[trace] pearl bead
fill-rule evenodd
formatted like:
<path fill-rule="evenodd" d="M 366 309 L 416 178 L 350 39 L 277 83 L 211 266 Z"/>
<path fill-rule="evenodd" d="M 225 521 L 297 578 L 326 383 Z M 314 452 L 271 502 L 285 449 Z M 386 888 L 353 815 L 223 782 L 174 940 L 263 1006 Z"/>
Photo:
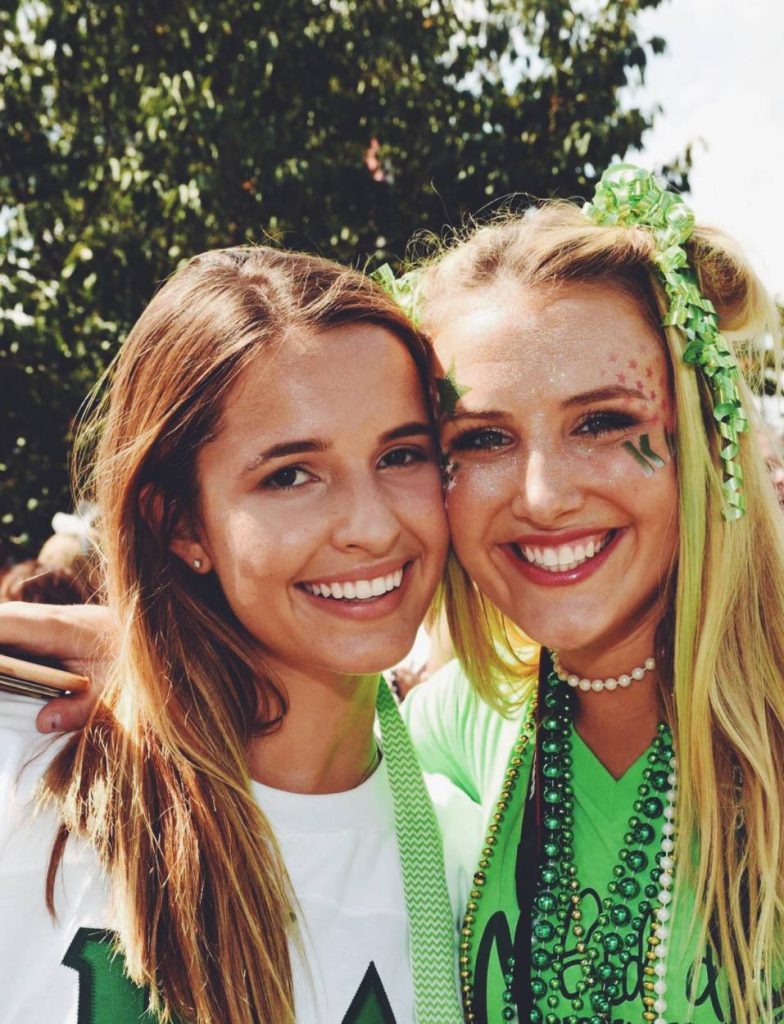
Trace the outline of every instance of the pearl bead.
<path fill-rule="evenodd" d="M 617 678 L 611 677 L 605 680 L 599 679 L 590 680 L 585 677 L 580 677 L 574 673 L 569 673 L 561 666 L 557 652 L 553 651 L 552 655 L 555 675 L 560 681 L 566 683 L 573 688 L 578 688 L 584 692 L 601 692 L 605 690 L 613 691 L 619 686 L 626 689 L 634 680 L 640 680 L 644 678 L 646 672 L 655 669 L 655 659 L 651 657 L 647 658 L 643 664 L 632 669 L 630 674 L 623 674 Z"/>
<path fill-rule="evenodd" d="M 657 995 L 664 995 L 667 990 L 667 985 L 666 981 L 662 978 L 658 978 L 654 984 L 654 990 Z"/>

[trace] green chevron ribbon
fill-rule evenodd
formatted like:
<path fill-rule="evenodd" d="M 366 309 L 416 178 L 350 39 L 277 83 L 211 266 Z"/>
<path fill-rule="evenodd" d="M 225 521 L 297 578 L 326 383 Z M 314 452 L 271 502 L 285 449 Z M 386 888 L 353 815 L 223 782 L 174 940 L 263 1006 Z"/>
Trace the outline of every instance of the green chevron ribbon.
<path fill-rule="evenodd" d="M 739 519 L 745 512 L 742 470 L 737 458 L 739 451 L 739 436 L 748 429 L 748 421 L 741 400 L 738 384 L 740 373 L 736 359 L 718 328 L 718 320 L 714 306 L 700 291 L 695 273 L 690 267 L 684 246 L 691 236 L 694 226 L 694 215 L 681 196 L 667 190 L 652 174 L 632 164 L 621 163 L 612 166 L 603 174 L 591 203 L 585 205 L 584 212 L 599 225 L 642 226 L 653 234 L 657 245 L 654 261 L 669 300 L 669 309 L 663 324 L 678 328 L 686 339 L 682 357 L 684 362 L 699 367 L 707 379 L 713 399 L 713 413 L 721 440 L 720 454 L 723 471 L 724 518 L 728 520 Z"/>
<path fill-rule="evenodd" d="M 403 883 L 408 916 L 417 1024 L 459 1024 L 463 1019 L 456 974 L 456 928 L 446 883 L 442 840 L 435 814 L 410 737 L 388 686 L 382 678 L 378 687 L 377 707 L 383 749 L 393 797 L 395 822 L 402 869 Z"/>

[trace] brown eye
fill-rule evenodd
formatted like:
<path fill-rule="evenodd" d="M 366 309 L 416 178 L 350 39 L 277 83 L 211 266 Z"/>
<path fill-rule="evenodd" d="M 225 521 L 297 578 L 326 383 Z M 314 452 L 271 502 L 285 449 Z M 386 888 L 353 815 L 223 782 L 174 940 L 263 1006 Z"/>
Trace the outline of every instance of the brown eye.
<path fill-rule="evenodd" d="M 292 489 L 302 486 L 311 480 L 312 476 L 300 466 L 288 466 L 279 470 L 264 480 L 262 486 L 267 489 L 278 490 Z"/>
<path fill-rule="evenodd" d="M 408 447 L 394 449 L 383 456 L 379 463 L 382 468 L 389 468 L 404 467 L 429 460 L 429 455 L 420 449 Z"/>

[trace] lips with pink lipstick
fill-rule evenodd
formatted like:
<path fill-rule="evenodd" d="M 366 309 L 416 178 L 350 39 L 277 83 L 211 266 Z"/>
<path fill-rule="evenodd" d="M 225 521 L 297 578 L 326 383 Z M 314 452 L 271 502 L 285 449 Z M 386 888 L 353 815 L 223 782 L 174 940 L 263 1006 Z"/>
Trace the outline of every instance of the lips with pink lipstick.
<path fill-rule="evenodd" d="M 504 551 L 522 573 L 534 582 L 546 585 L 563 585 L 579 582 L 598 570 L 606 561 L 625 532 L 622 527 L 606 530 L 574 530 L 551 534 L 528 534 L 502 546 Z"/>

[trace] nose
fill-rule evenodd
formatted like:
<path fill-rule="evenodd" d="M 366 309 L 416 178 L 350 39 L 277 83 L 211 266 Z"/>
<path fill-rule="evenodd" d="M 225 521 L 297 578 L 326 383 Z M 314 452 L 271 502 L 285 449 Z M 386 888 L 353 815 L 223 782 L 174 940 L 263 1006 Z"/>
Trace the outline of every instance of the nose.
<path fill-rule="evenodd" d="M 528 453 L 519 477 L 518 490 L 513 500 L 512 511 L 516 517 L 544 526 L 556 523 L 564 515 L 575 511 L 583 505 L 585 498 L 576 470 L 566 457 L 556 458 L 541 450 L 533 450 Z"/>
<path fill-rule="evenodd" d="M 337 549 L 364 551 L 375 557 L 382 557 L 393 550 L 401 534 L 402 526 L 395 506 L 379 484 L 373 478 L 349 481 L 336 496 L 333 509 L 332 542 Z"/>

